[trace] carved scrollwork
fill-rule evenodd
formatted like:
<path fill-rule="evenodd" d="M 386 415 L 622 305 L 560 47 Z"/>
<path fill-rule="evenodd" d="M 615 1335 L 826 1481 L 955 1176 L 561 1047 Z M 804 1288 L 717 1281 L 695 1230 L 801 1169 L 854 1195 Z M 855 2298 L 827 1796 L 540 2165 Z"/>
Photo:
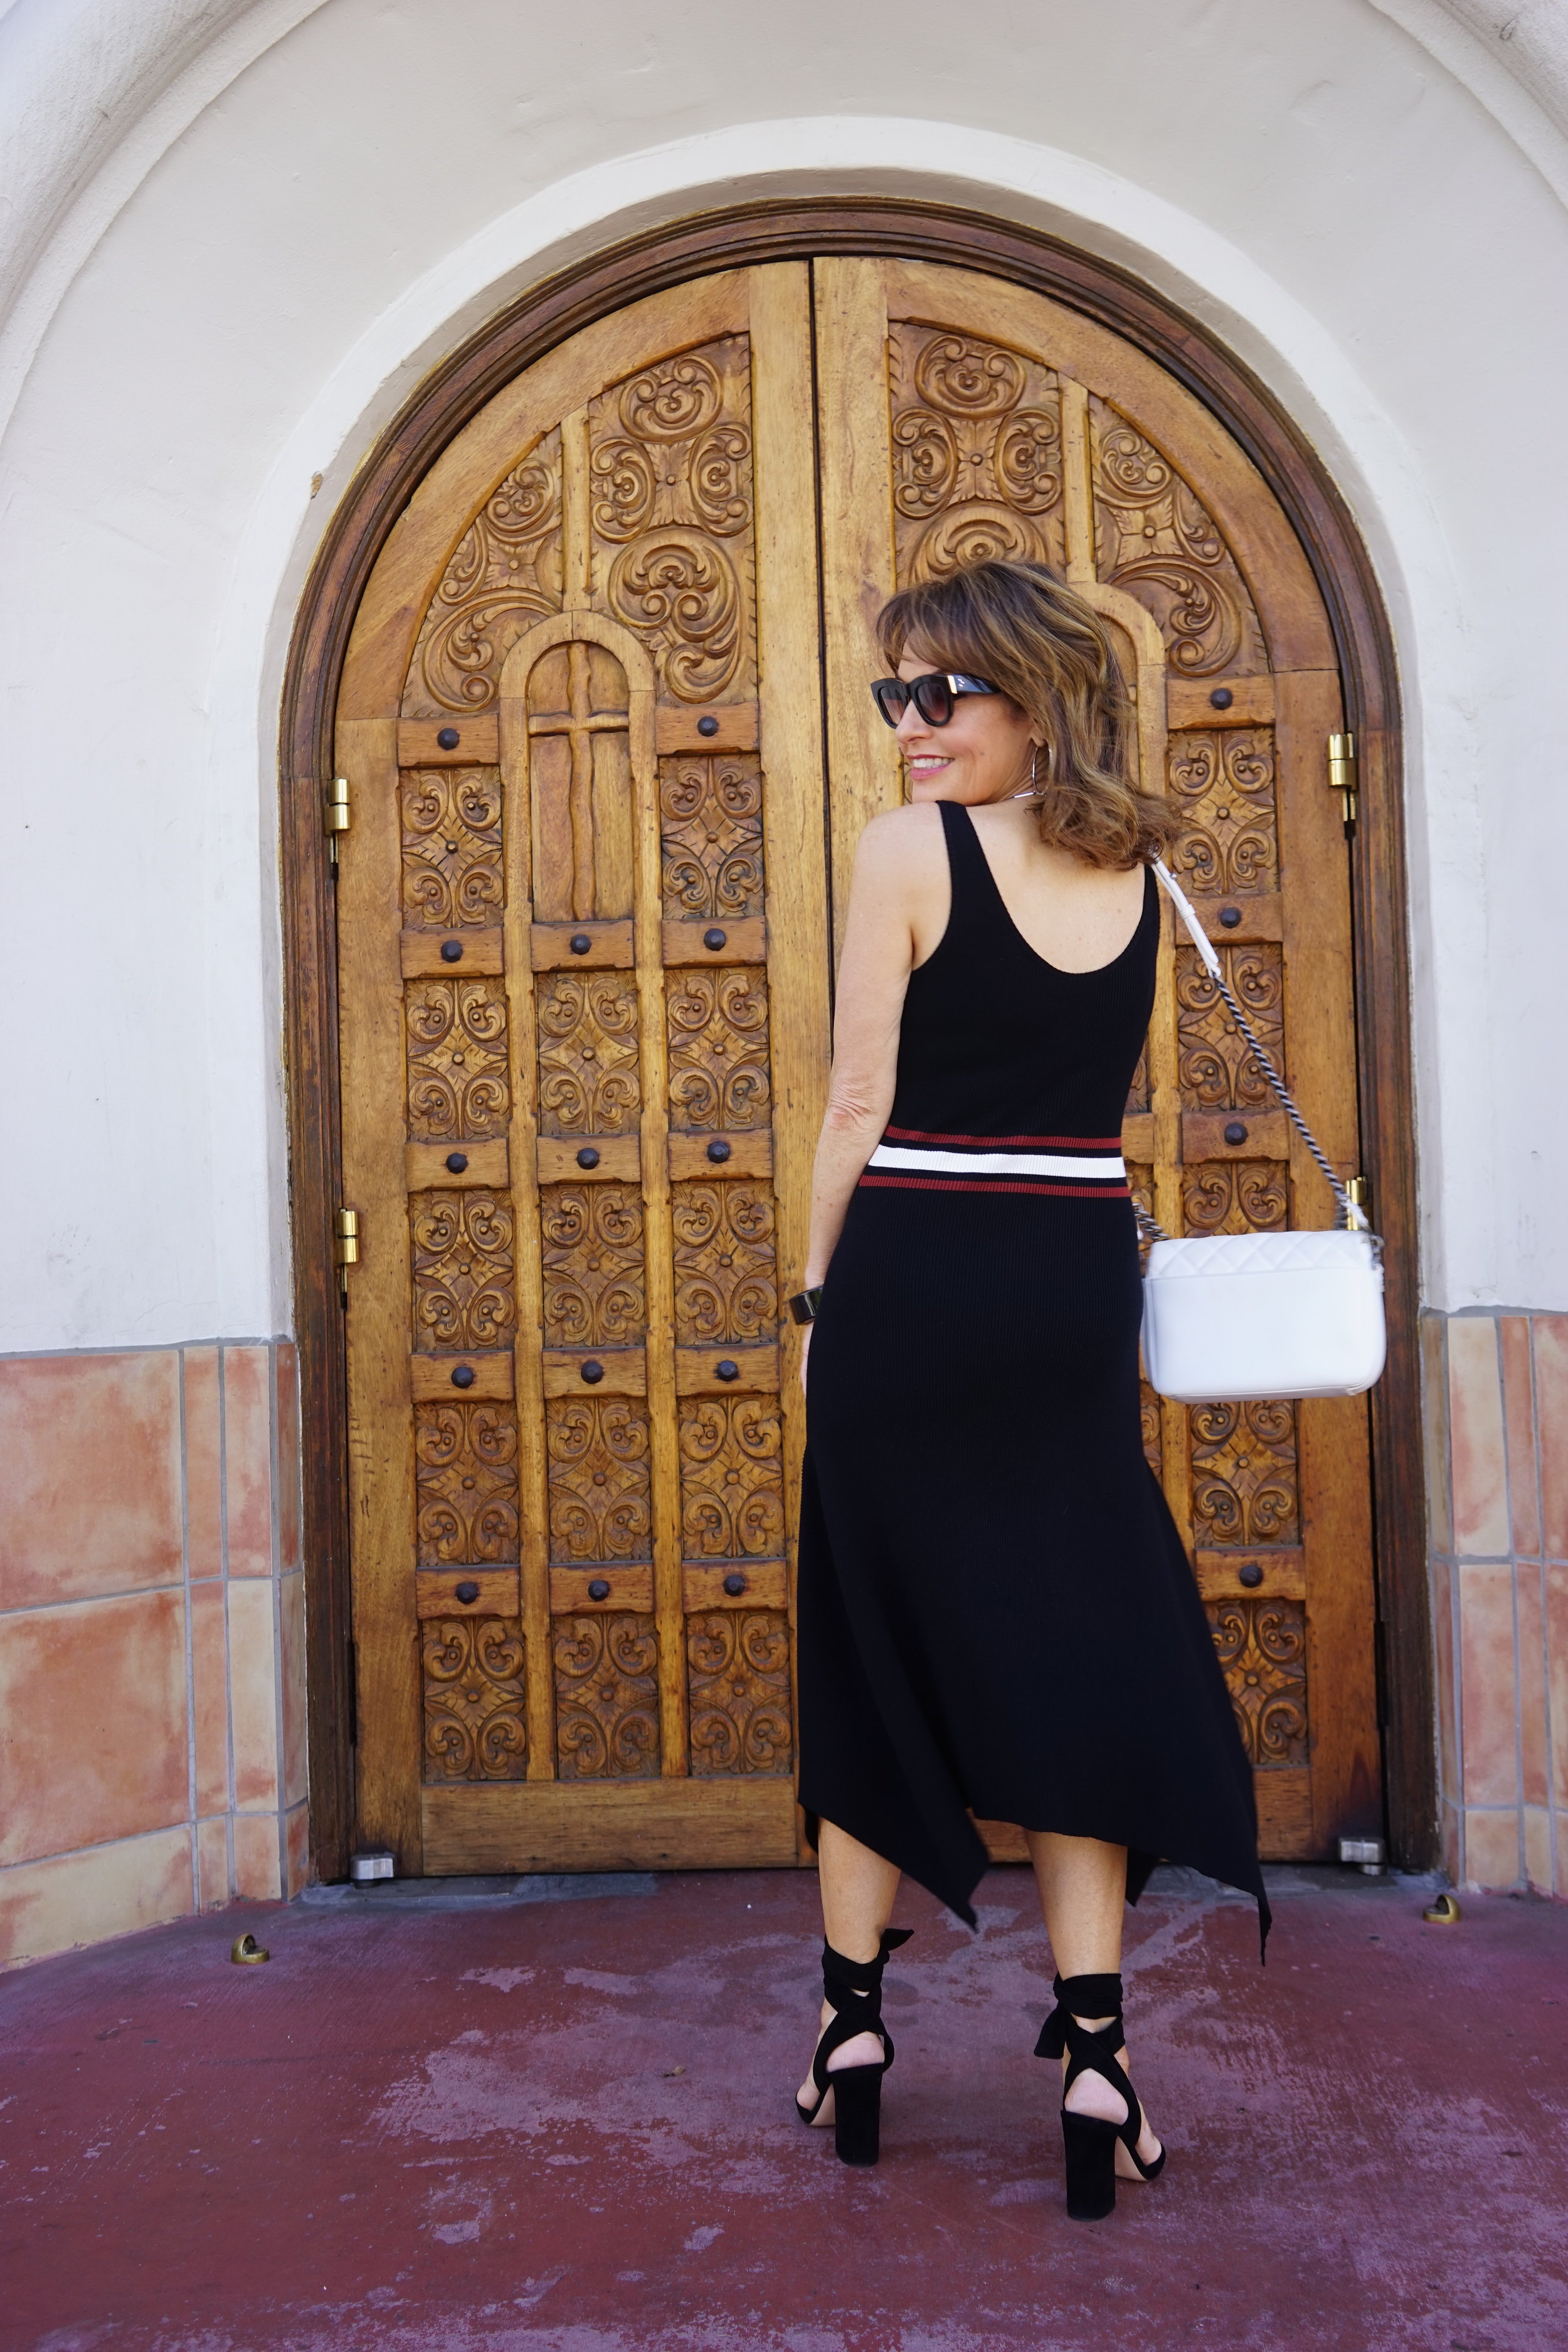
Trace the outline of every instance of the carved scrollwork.
<path fill-rule="evenodd" d="M 1148 1050 L 1146 1043 L 1141 1052 L 1130 1088 L 1125 1108 L 1128 1114 L 1145 1113 L 1151 1108 Z"/>
<path fill-rule="evenodd" d="M 669 1049 L 669 1103 L 672 1126 L 689 1130 L 742 1129 L 767 1126 L 771 1115 L 766 981 L 763 970 L 735 966 L 716 970 L 683 971 L 668 975 L 667 1012 Z"/>
<path fill-rule="evenodd" d="M 499 922 L 505 898 L 501 841 L 502 795 L 499 772 L 491 767 L 406 772 L 402 782 L 402 891 L 405 922 L 410 928 L 456 929 Z"/>
<path fill-rule="evenodd" d="M 1220 1162 L 1194 1162 L 1182 1171 L 1183 1231 L 1191 1235 L 1282 1229 L 1288 1221 L 1288 1170 L 1283 1164 L 1270 1161 L 1239 1160 Z"/>
<path fill-rule="evenodd" d="M 752 506 L 749 361 L 746 339 L 734 337 L 655 362 L 590 404 L 590 521 L 595 541 L 595 601 L 638 636 L 655 660 L 664 691 L 683 701 L 708 701 L 752 689 Z"/>
<path fill-rule="evenodd" d="M 892 427 L 894 463 L 894 502 L 900 515 L 923 520 L 942 509 L 952 494 L 958 478 L 960 454 L 956 437 L 946 418 L 925 410 L 910 409 L 895 417 Z"/>
<path fill-rule="evenodd" d="M 510 1404 L 456 1402 L 415 1407 L 417 1561 L 421 1567 L 511 1562 L 519 1559 L 517 1454 L 518 1434 L 515 1412 Z"/>
<path fill-rule="evenodd" d="M 1150 1469 L 1159 1478 L 1162 1469 L 1162 1425 L 1159 1398 L 1148 1383 L 1140 1380 L 1140 1425 L 1143 1454 Z"/>
<path fill-rule="evenodd" d="M 773 1336 L 777 1327 L 775 1210 L 768 1187 L 742 1179 L 724 1181 L 679 1183 L 671 1188 L 677 1343 L 697 1345 L 723 1341 L 739 1342 Z"/>
<path fill-rule="evenodd" d="M 492 703 L 505 656 L 529 625 L 561 610 L 561 443 L 557 429 L 509 475 L 476 518 L 449 562 L 421 627 L 408 674 L 402 715 L 412 718 L 479 710 Z"/>
<path fill-rule="evenodd" d="M 992 558 L 1035 560 L 1060 565 L 1064 558 L 1059 397 L 1057 378 L 1035 361 L 979 340 L 894 320 L 889 327 L 897 571 L 900 583 L 948 574 L 963 564 Z"/>
<path fill-rule="evenodd" d="M 569 1396 L 546 1401 L 547 1478 L 551 1560 L 562 1565 L 651 1558 L 649 1431 L 647 1404 L 639 1398 Z"/>
<path fill-rule="evenodd" d="M 743 917 L 762 912 L 763 901 L 763 796 L 760 763 L 755 754 L 669 756 L 660 763 L 659 789 L 665 914 L 669 917 Z"/>
<path fill-rule="evenodd" d="M 647 1318 L 644 1267 L 643 1204 L 637 1187 L 620 1183 L 545 1186 L 540 1202 L 543 1265 L 543 1325 L 546 1346 L 620 1346 L 638 1343 L 643 1337 Z"/>
<path fill-rule="evenodd" d="M 1189 1108 L 1240 1108 L 1275 1102 L 1273 1092 L 1194 948 L 1180 947 L 1176 958 L 1179 1081 L 1183 1106 Z M 1289 1078 L 1284 1064 L 1282 950 L 1278 943 L 1263 942 L 1217 950 L 1226 979 L 1281 1076 Z"/>
<path fill-rule="evenodd" d="M 641 1102 L 637 1045 L 637 991 L 633 975 L 616 970 L 576 973 L 566 971 L 541 976 L 536 1001 L 539 1058 L 540 1131 L 546 1136 L 627 1134 L 635 1131 Z"/>
<path fill-rule="evenodd" d="M 929 338 L 914 362 L 913 379 L 919 396 L 932 407 L 959 416 L 998 418 L 1016 406 L 1023 397 L 1026 382 L 1023 364 L 1015 353 L 976 339 L 940 332 Z"/>
<path fill-rule="evenodd" d="M 479 1140 L 505 1134 L 510 1114 L 507 1043 L 507 1012 L 503 983 L 498 978 L 461 982 L 429 979 L 411 983 L 405 998 L 409 1134 L 416 1140 Z"/>
<path fill-rule="evenodd" d="M 618 392 L 618 409 L 626 431 L 637 439 L 666 444 L 688 441 L 711 424 L 721 412 L 723 394 L 720 371 L 701 353 L 689 352 L 659 361 L 626 381 Z"/>
<path fill-rule="evenodd" d="M 739 579 L 726 554 L 693 530 L 668 526 L 647 532 L 624 550 L 610 567 L 606 594 L 611 614 L 652 644 L 668 688 L 681 699 L 693 702 L 718 699 L 733 680 L 739 660 L 743 604 Z"/>
<path fill-rule="evenodd" d="M 524 1684 L 525 1642 L 519 1622 L 493 1619 L 426 1620 L 421 1629 L 424 1719 L 425 1778 L 428 1780 L 512 1781 L 526 1777 L 527 1753 Z"/>
<path fill-rule="evenodd" d="M 724 1610 L 689 1618 L 686 1627 L 691 1773 L 695 1777 L 751 1773 L 786 1774 L 794 1768 L 787 1619 L 784 1612 Z"/>
<path fill-rule="evenodd" d="M 1275 760 L 1271 730 L 1262 728 L 1176 733 L 1170 738 L 1168 776 L 1170 793 L 1181 812 L 1185 828 L 1173 856 L 1176 869 L 1189 891 L 1233 897 L 1275 891 L 1279 887 Z"/>
<path fill-rule="evenodd" d="M 1309 1761 L 1305 1612 L 1303 1603 L 1293 1600 L 1237 1599 L 1207 1604 L 1218 1659 L 1228 1688 L 1244 1745 L 1253 1768 L 1264 1769 L 1304 1765 Z"/>
<path fill-rule="evenodd" d="M 779 1556 L 783 1551 L 784 1529 L 780 1417 L 777 1400 L 770 1397 L 703 1397 L 680 1400 L 678 1441 L 680 1459 L 683 1538 L 688 1557 L 694 1559 Z"/>
<path fill-rule="evenodd" d="M 412 1196 L 409 1202 L 412 1245 L 415 1346 L 417 1349 L 445 1351 L 491 1349 L 511 1339 L 515 1326 L 513 1220 L 510 1201 L 486 1190 L 434 1192 Z"/>
<path fill-rule="evenodd" d="M 1287 1401 L 1213 1403 L 1189 1409 L 1193 1507 L 1199 1546 L 1288 1545 L 1299 1541 L 1300 1513 L 1294 1410 Z"/>
<path fill-rule="evenodd" d="M 660 1752 L 658 1683 L 658 1637 L 652 1615 L 608 1612 L 554 1620 L 552 1629 L 558 1777 L 563 1780 L 647 1777 L 658 1772 Z"/>
<path fill-rule="evenodd" d="M 1227 670 L 1261 671 L 1268 667 L 1263 637 L 1250 596 L 1215 524 L 1190 487 L 1128 419 L 1093 395 L 1089 404 L 1098 575 L 1132 593 L 1151 612 L 1163 632 L 1172 668 L 1183 676 L 1214 676 Z"/>

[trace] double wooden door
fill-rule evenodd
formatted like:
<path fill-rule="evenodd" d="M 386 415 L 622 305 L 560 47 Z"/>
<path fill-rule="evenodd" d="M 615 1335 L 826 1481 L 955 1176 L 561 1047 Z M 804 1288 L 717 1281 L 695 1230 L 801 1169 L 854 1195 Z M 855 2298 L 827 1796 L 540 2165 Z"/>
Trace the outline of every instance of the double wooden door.
<path fill-rule="evenodd" d="M 894 586 L 994 552 L 1044 558 L 1080 586 L 1110 620 L 1135 695 L 1144 780 L 1176 798 L 1189 824 L 1178 859 L 1241 996 L 1346 1174 L 1357 1155 L 1347 865 L 1324 748 L 1342 720 L 1331 637 L 1313 578 L 1269 491 L 1209 414 L 1134 348 L 1068 310 L 972 270 L 838 257 L 723 272 L 654 296 L 583 331 L 500 392 L 432 467 L 388 541 L 360 606 L 339 698 L 338 755 L 352 813 L 338 866 L 344 1182 L 360 1250 L 346 1276 L 360 1841 L 393 1844 L 404 1872 L 792 1863 L 802 1856 L 794 1797 L 793 1538 L 803 1427 L 793 1333 L 779 1302 L 802 1278 L 811 1155 L 826 1083 L 832 921 L 862 824 L 900 795 L 896 753 L 867 696 L 875 611 Z M 1145 1442 L 1194 1555 L 1258 1783 L 1265 1854 L 1310 1855 L 1378 1819 L 1366 1421 L 1358 1402 L 1179 1408 L 1147 1398 Z M 1134 1182 L 1171 1232 L 1327 1223 L 1331 1206 L 1193 954 L 1165 938 L 1154 1021 L 1126 1119 Z"/>

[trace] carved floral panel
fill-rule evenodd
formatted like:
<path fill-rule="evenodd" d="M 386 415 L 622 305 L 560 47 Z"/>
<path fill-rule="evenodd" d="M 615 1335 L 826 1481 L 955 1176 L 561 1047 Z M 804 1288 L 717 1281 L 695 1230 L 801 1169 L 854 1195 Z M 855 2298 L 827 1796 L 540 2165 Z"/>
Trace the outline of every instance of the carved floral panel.
<path fill-rule="evenodd" d="M 1146 1044 L 1141 1052 L 1130 1087 L 1125 1109 L 1128 1114 L 1147 1112 L 1151 1107 L 1148 1052 Z"/>
<path fill-rule="evenodd" d="M 405 771 L 401 780 L 402 844 L 402 891 L 406 927 L 451 930 L 499 923 L 505 901 L 501 841 L 502 792 L 498 770 L 483 768 Z"/>
<path fill-rule="evenodd" d="M 662 696 L 689 703 L 750 698 L 755 692 L 751 398 L 747 339 L 736 335 L 653 362 L 590 403 L 590 514 L 595 604 L 637 635 L 655 662 Z"/>
<path fill-rule="evenodd" d="M 1237 898 L 1279 890 L 1275 753 L 1271 729 L 1248 728 L 1177 732 L 1170 738 L 1167 767 L 1169 793 L 1186 827 L 1173 855 L 1173 867 L 1189 893 Z"/>
<path fill-rule="evenodd" d="M 637 989 L 634 976 L 619 970 L 541 974 L 536 995 L 541 1132 L 548 1137 L 635 1133 L 640 1108 Z"/>
<path fill-rule="evenodd" d="M 679 1401 L 678 1440 L 680 1465 L 683 1541 L 686 1556 L 692 1560 L 781 1555 L 784 1547 L 780 1420 L 777 1400 L 771 1397 L 692 1397 Z"/>
<path fill-rule="evenodd" d="M 1162 1426 L 1159 1397 L 1145 1381 L 1140 1380 L 1140 1429 L 1144 1457 L 1152 1472 L 1159 1478 L 1162 1469 Z"/>
<path fill-rule="evenodd" d="M 454 1402 L 415 1406 L 415 1446 L 417 1561 L 422 1568 L 516 1561 L 519 1558 L 518 1431 L 514 1408 L 508 1402 Z"/>
<path fill-rule="evenodd" d="M 948 574 L 968 562 L 998 557 L 1046 562 L 1059 570 L 1065 562 L 1059 392 L 1056 374 L 1037 362 L 983 340 L 896 320 L 889 326 L 896 570 L 899 585 Z"/>
<path fill-rule="evenodd" d="M 561 1780 L 647 1777 L 658 1774 L 660 1761 L 657 1631 L 651 1614 L 604 1612 L 552 1620 L 552 1654 L 556 1706 L 557 1772 Z"/>
<path fill-rule="evenodd" d="M 1249 1760 L 1257 1769 L 1304 1766 L 1309 1762 L 1305 1609 L 1300 1601 L 1247 1599 L 1207 1603 L 1215 1646 Z"/>
<path fill-rule="evenodd" d="M 505 1135 L 510 1115 L 505 986 L 499 978 L 461 981 L 430 978 L 409 983 L 405 997 L 409 1135 L 415 1140 L 469 1141 Z"/>
<path fill-rule="evenodd" d="M 410 1196 L 415 1348 L 435 1351 L 485 1349 L 510 1340 L 515 1328 L 513 1219 L 510 1200 L 487 1190 L 450 1190 Z"/>
<path fill-rule="evenodd" d="M 760 761 L 754 753 L 672 755 L 660 761 L 659 786 L 664 910 L 668 918 L 742 918 L 763 912 L 763 794 Z"/>
<path fill-rule="evenodd" d="M 673 1128 L 685 1130 L 744 1129 L 768 1126 L 771 1115 L 766 980 L 763 971 L 738 966 L 713 970 L 670 971 L 667 977 L 667 1013 L 669 1055 L 669 1118 Z"/>
<path fill-rule="evenodd" d="M 1213 520 L 1176 469 L 1124 416 L 1092 394 L 1089 403 L 1090 459 L 1098 577 L 1131 593 L 1152 613 L 1162 631 L 1171 668 L 1177 676 L 1202 677 L 1264 672 L 1268 667 L 1263 636 L 1250 596 Z"/>
<path fill-rule="evenodd" d="M 1273 1107 L 1276 1097 L 1194 948 L 1177 949 L 1175 992 L 1177 1003 L 1179 1084 L 1184 1108 L 1222 1109 Z M 1217 947 L 1226 979 L 1274 1065 L 1288 1080 L 1284 1056 L 1282 951 L 1278 942 Z"/>
<path fill-rule="evenodd" d="M 794 1769 L 787 1618 L 783 1611 L 722 1610 L 688 1617 L 686 1628 L 691 1774 L 696 1777 L 747 1773 L 784 1774 Z"/>
<path fill-rule="evenodd" d="M 1199 1548 L 1291 1545 L 1300 1542 L 1295 1412 L 1288 1401 L 1225 1402 L 1190 1408 L 1192 1501 L 1196 1542 Z"/>
<path fill-rule="evenodd" d="M 527 1753 L 524 1685 L 525 1644 L 520 1622 L 501 1619 L 426 1620 L 421 1628 L 425 1766 L 426 1780 L 518 1780 L 526 1777 Z"/>
<path fill-rule="evenodd" d="M 420 629 L 405 688 L 403 716 L 436 719 L 451 712 L 470 714 L 493 703 L 504 658 L 525 630 L 562 607 L 561 521 L 562 518 L 561 435 L 555 428 L 511 471 L 486 502 L 452 556 Z"/>
<path fill-rule="evenodd" d="M 548 1400 L 545 1406 L 550 1558 L 560 1565 L 651 1559 L 651 1495 L 647 1407 L 642 1398 L 569 1396 Z"/>
<path fill-rule="evenodd" d="M 543 1328 L 546 1347 L 623 1346 L 641 1343 L 647 1323 L 642 1200 L 636 1186 L 609 1182 L 543 1187 L 540 1200 L 543 1267 Z"/>
<path fill-rule="evenodd" d="M 774 1203 L 767 1186 L 745 1180 L 676 1183 L 671 1189 L 677 1344 L 695 1345 L 773 1337 L 778 1316 Z"/>
<path fill-rule="evenodd" d="M 1182 1171 L 1183 1231 L 1190 1234 L 1284 1229 L 1288 1220 L 1288 1171 L 1284 1163 L 1260 1160 L 1237 1160 L 1221 1162 L 1194 1162 Z"/>

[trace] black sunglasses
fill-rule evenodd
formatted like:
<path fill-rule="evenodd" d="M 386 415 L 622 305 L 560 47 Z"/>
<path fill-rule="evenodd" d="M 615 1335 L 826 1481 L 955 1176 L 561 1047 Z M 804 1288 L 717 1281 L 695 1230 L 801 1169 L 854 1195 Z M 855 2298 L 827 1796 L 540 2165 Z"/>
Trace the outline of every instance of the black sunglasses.
<path fill-rule="evenodd" d="M 897 728 L 911 700 L 920 717 L 931 727 L 942 727 L 952 719 L 957 698 L 966 695 L 994 695 L 1001 691 L 990 683 L 965 674 L 929 673 L 908 681 L 894 677 L 873 681 L 870 689 L 882 718 L 890 728 Z"/>

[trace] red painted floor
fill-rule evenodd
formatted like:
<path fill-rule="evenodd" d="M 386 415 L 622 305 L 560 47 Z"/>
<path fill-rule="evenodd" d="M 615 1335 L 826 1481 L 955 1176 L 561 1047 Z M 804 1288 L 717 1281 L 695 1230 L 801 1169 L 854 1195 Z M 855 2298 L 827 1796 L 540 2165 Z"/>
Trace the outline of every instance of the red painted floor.
<path fill-rule="evenodd" d="M 1321 1873 L 1330 1888 L 1283 1873 L 1268 1968 L 1259 1970 L 1251 1907 L 1173 1888 L 1131 1914 L 1128 1960 L 1135 2073 L 1172 2156 L 1160 2182 L 1124 2189 L 1110 2221 L 1066 2221 L 1051 2071 L 1030 2056 L 1051 1974 L 1025 1874 L 998 1871 L 984 1883 L 978 1937 L 913 1893 L 898 1915 L 920 1933 L 889 1968 L 888 2014 L 900 2040 L 879 2170 L 849 2171 L 790 2115 L 816 2001 L 815 1880 L 802 1874 L 708 1874 L 632 1882 L 647 1891 L 469 1909 L 247 1906 L 36 1966 L 0 1980 L 0 2343 L 35 2352 L 1163 2352 L 1176 2345 L 1315 2352 L 1531 2352 L 1568 2343 L 1568 1907 L 1500 1898 L 1467 1900 L 1457 1928 L 1424 1925 L 1420 1888 Z M 246 1926 L 272 1949 L 266 1968 L 233 1967 L 228 1948 Z"/>

